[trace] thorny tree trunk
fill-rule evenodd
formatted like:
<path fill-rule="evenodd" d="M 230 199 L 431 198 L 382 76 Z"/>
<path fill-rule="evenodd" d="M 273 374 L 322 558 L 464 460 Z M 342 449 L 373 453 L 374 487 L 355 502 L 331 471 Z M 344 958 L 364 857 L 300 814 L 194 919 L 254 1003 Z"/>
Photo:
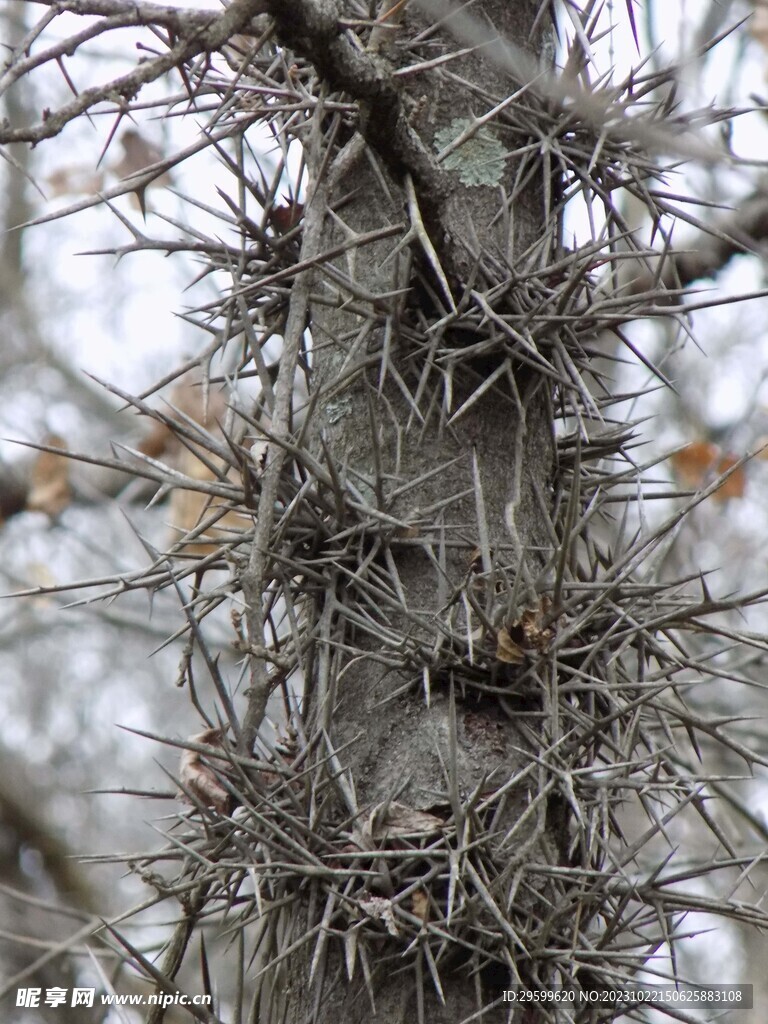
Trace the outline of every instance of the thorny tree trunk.
<path fill-rule="evenodd" d="M 322 109 L 316 116 L 309 158 L 315 172 L 326 175 L 311 194 L 305 233 L 319 220 L 318 250 L 324 252 L 394 225 L 403 225 L 392 237 L 354 246 L 333 263 L 346 288 L 359 298 L 350 310 L 330 274 L 316 275 L 310 318 L 313 344 L 314 450 L 381 515 L 360 526 L 350 548 L 358 562 L 329 572 L 327 593 L 317 602 L 322 648 L 308 695 L 313 725 L 327 730 L 361 811 L 394 802 L 447 817 L 474 793 L 478 801 L 522 772 L 524 779 L 486 813 L 497 855 L 506 863 L 508 895 L 523 911 L 539 894 L 513 890 L 518 865 L 534 860 L 557 863 L 562 851 L 559 824 L 544 801 L 515 829 L 540 782 L 531 765 L 526 729 L 538 730 L 550 703 L 534 690 L 514 708 L 469 688 L 444 651 L 481 625 L 471 605 L 479 605 L 495 629 L 536 604 L 536 585 L 552 542 L 545 523 L 552 461 L 551 395 L 547 379 L 518 367 L 456 414 L 498 364 L 462 351 L 478 340 L 467 331 L 433 331 L 437 306 L 448 298 L 419 240 L 420 231 L 438 239 L 439 259 L 455 302 L 468 287 L 487 288 L 496 269 L 515 264 L 525 252 L 534 267 L 552 259 L 555 238 L 546 222 L 541 173 L 525 177 L 519 160 L 507 160 L 496 184 L 465 185 L 456 172 L 417 180 L 398 153 L 397 129 L 367 128 L 365 142 L 336 118 L 321 125 Z M 512 980 L 512 973 L 470 972 L 484 965 L 459 952 L 438 967 L 445 1002 L 442 1006 L 425 959 L 417 972 L 397 972 L 399 945 L 382 939 L 379 962 L 352 971 L 340 945 L 330 950 L 322 989 L 309 986 L 312 946 L 285 965 L 288 1021 L 368 1021 L 372 1011 L 363 971 L 371 968 L 377 1010 L 383 1020 L 410 1021 L 422 1016 L 429 1021 L 462 1021 Z M 429 73 L 405 79 L 403 104 L 424 150 L 435 153 L 441 129 L 456 135 L 476 116 L 514 91 L 514 85 L 479 49 Z M 482 5 L 489 24 L 538 54 L 543 37 L 533 29 L 538 4 L 502 2 Z M 366 603 L 360 568 L 379 564 L 390 581 L 390 601 L 375 593 Z M 399 637 L 432 650 L 432 665 L 415 656 L 411 668 L 389 667 L 400 661 Z M 435 32 L 425 56 L 455 49 L 455 40 Z M 406 10 L 408 38 L 430 24 L 415 11 Z M 382 60 L 397 60 L 396 30 L 391 45 L 382 47 Z M 500 1006 L 484 1020 L 508 1020 L 508 1006 Z M 495 607 L 493 569 L 504 568 L 496 583 L 502 607 Z M 375 121 L 385 113 L 373 106 L 366 115 Z M 368 653 L 345 659 L 350 646 Z M 507 607 L 512 593 L 520 604 Z M 473 582 L 484 570 L 485 584 Z"/>
<path fill-rule="evenodd" d="M 532 1006 L 527 1016 L 503 1003 L 501 991 L 517 981 L 541 990 L 631 982 L 669 956 L 697 910 L 765 928 L 766 914 L 751 904 L 703 895 L 713 876 L 730 869 L 745 878 L 762 856 L 725 832 L 706 808 L 723 781 L 699 765 L 718 745 L 762 765 L 723 721 L 698 714 L 683 701 L 686 687 L 710 680 L 746 683 L 739 645 L 764 653 L 763 639 L 719 622 L 765 594 L 723 601 L 664 576 L 664 556 L 690 494 L 657 526 L 631 515 L 647 469 L 629 454 L 634 428 L 617 419 L 599 331 L 612 330 L 635 353 L 622 325 L 641 316 L 677 315 L 690 272 L 668 245 L 646 251 L 632 236 L 613 194 L 627 193 L 645 205 L 665 242 L 681 198 L 660 185 L 658 153 L 719 161 L 721 153 L 691 132 L 701 121 L 652 98 L 681 68 L 594 83 L 590 43 L 602 30 L 587 4 L 561 71 L 550 68 L 549 2 L 485 0 L 458 14 L 435 0 L 384 3 L 375 12 L 356 0 L 234 0 L 219 14 L 110 0 L 73 1 L 62 6 L 103 18 L 102 31 L 147 19 L 166 41 L 119 78 L 79 94 L 35 125 L 0 125 L 0 142 L 39 142 L 100 102 L 122 119 L 145 84 L 180 66 L 188 98 L 210 117 L 200 146 L 213 145 L 232 178 L 222 237 L 149 238 L 141 227 L 120 254 L 146 249 L 204 254 L 210 270 L 231 274 L 232 288 L 191 315 L 214 339 L 194 361 L 207 390 L 220 372 L 259 377 L 261 392 L 236 429 L 222 422 L 211 432 L 181 409 L 175 418 L 119 392 L 199 459 L 206 472 L 181 473 L 151 457 L 96 461 L 202 497 L 202 519 L 148 569 L 99 581 L 103 598 L 137 588 L 177 590 L 189 632 L 179 676 L 207 729 L 185 741 L 178 781 L 193 809 L 173 820 L 167 848 L 130 863 L 161 901 L 178 901 L 178 925 L 161 956 L 150 960 L 127 939 L 125 957 L 167 994 L 184 984 L 198 932 L 206 931 L 197 989 L 210 983 L 209 949 L 222 934 L 235 988 L 200 1019 L 311 1022 L 402 1021 L 588 1020 L 622 1014 L 622 1008 Z M 206 641 L 204 619 L 231 600 L 237 643 L 251 678 L 245 695 L 225 675 Z M 266 123 L 286 159 L 298 139 L 310 171 L 306 203 L 281 203 L 285 165 L 251 157 Z M 692 849 L 682 868 L 669 860 L 676 836 L 697 814 L 728 856 Z M 559 220 L 570 199 L 592 212 L 592 237 L 572 250 L 558 249 Z M 105 195 L 144 190 L 184 155 L 146 167 Z M 275 745 L 262 727 L 269 698 L 284 697 L 289 726 Z M 20 46 L 0 82 L 0 91 L 35 69 L 37 57 Z M 303 422 L 294 417 L 297 370 L 311 382 Z M 686 647 L 684 632 L 707 629 L 723 649 Z M 641 834 L 621 830 L 632 806 L 643 811 Z M 232 568 L 224 584 L 209 587 L 205 569 Z M 276 379 L 267 354 L 282 337 Z M 209 677 L 207 690 L 192 660 L 198 650 Z M 689 501 L 691 507 L 721 486 L 715 481 Z M 711 237 L 744 236 L 738 223 Z M 159 1024 L 166 1010 L 154 1006 L 147 1021 Z"/>

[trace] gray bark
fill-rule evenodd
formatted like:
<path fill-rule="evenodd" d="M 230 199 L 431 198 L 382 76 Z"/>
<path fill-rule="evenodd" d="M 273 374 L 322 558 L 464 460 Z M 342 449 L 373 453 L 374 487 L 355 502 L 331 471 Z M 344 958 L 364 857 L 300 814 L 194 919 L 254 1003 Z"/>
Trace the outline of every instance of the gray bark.
<path fill-rule="evenodd" d="M 435 323 L 434 299 L 417 281 L 426 278 L 439 296 L 441 287 L 418 244 L 403 245 L 409 219 L 405 162 L 395 136 L 389 150 L 381 126 L 370 127 L 382 114 L 373 103 L 361 137 L 350 138 L 342 155 L 332 153 L 325 194 L 331 212 L 325 217 L 322 250 L 395 223 L 407 224 L 398 235 L 363 246 L 335 262 L 339 280 L 350 279 L 349 290 L 322 272 L 315 279 L 311 321 L 316 405 L 314 451 L 382 517 L 362 515 L 355 537 L 331 569 L 318 620 L 329 626 L 327 658 L 321 656 L 308 693 L 313 723 L 329 733 L 363 817 L 390 800 L 447 818 L 474 792 L 487 795 L 522 772 L 524 777 L 494 807 L 492 844 L 509 869 L 492 887 L 525 906 L 537 897 L 517 894 L 516 870 L 532 860 L 558 860 L 560 839 L 545 800 L 520 830 L 513 828 L 535 796 L 539 775 L 530 771 L 530 729 L 539 730 L 546 700 L 535 691 L 502 707 L 465 679 L 449 652 L 456 639 L 478 629 L 479 619 L 466 613 L 468 594 L 486 608 L 496 627 L 533 605 L 551 545 L 546 519 L 552 458 L 550 395 L 546 379 L 522 369 L 503 376 L 452 424 L 451 417 L 496 367 L 492 361 L 465 359 L 461 349 L 477 340 L 464 332 L 438 331 L 436 347 L 424 329 Z M 488 288 L 498 271 L 532 250 L 546 262 L 555 243 L 545 220 L 541 174 L 533 174 L 506 218 L 502 191 L 513 194 L 521 162 L 511 159 L 498 186 L 462 184 L 456 173 L 414 173 L 417 202 L 458 301 L 464 287 Z M 496 970 L 459 947 L 439 966 L 444 1006 L 421 958 L 416 971 L 398 971 L 403 945 L 383 935 L 371 981 L 380 1020 L 461 1021 L 492 1001 L 514 977 L 514 968 Z M 407 81 L 401 100 L 424 152 L 436 153 L 435 134 L 454 120 L 478 114 L 516 89 L 479 51 Z M 308 985 L 312 945 L 286 969 L 288 1020 L 369 1021 L 372 1009 L 359 965 L 350 983 L 341 946 L 330 946 L 321 991 Z M 485 3 L 483 13 L 499 31 L 520 42 L 529 39 L 537 4 Z M 473 579 L 472 563 L 490 555 L 495 567 L 498 601 Z M 500 1004 L 482 1019 L 508 1020 L 509 1006 Z M 418 13 L 407 10 L 408 34 L 415 35 Z M 436 50 L 457 48 L 451 37 L 442 36 Z M 421 376 L 427 374 L 426 400 L 417 398 Z M 376 567 L 385 587 L 375 594 Z M 354 313 L 341 304 L 356 300 Z M 537 253 L 535 242 L 550 233 Z"/>

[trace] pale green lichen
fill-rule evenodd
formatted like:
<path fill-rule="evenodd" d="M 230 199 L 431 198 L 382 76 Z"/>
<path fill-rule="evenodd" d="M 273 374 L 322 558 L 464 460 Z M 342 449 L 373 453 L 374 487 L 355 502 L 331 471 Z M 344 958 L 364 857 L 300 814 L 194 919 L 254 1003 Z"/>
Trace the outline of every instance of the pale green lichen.
<path fill-rule="evenodd" d="M 353 413 L 353 405 L 351 400 L 345 396 L 336 400 L 328 401 L 325 407 L 325 418 L 329 424 L 334 424 Z"/>
<path fill-rule="evenodd" d="M 506 158 L 510 155 L 496 137 L 486 128 L 482 127 L 443 160 L 441 165 L 445 169 L 458 171 L 461 182 L 466 186 L 496 185 L 500 183 L 504 174 Z M 439 152 L 447 147 L 474 123 L 468 118 L 455 118 L 449 126 L 436 132 L 434 142 L 435 149 Z"/>

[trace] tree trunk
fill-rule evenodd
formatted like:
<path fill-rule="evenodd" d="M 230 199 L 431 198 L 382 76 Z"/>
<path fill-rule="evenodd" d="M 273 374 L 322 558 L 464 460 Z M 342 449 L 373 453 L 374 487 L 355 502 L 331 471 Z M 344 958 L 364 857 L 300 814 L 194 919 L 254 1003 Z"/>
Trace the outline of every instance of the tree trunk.
<path fill-rule="evenodd" d="M 480 129 L 475 145 L 481 183 L 470 183 L 473 169 L 420 166 L 417 148 L 430 157 L 518 87 L 480 49 L 408 77 L 399 96 L 362 110 L 362 138 L 337 118 L 313 126 L 314 203 L 327 204 L 319 250 L 350 247 L 314 280 L 311 307 L 315 455 L 333 478 L 359 492 L 358 508 L 339 515 L 337 541 L 323 554 L 327 587 L 317 600 L 322 649 L 307 691 L 311 724 L 331 738 L 321 757 L 335 750 L 348 783 L 345 816 L 357 815 L 358 843 L 390 853 L 387 860 L 361 856 L 359 865 L 379 877 L 357 879 L 326 917 L 323 924 L 347 933 L 318 955 L 312 942 L 287 965 L 289 1021 L 368 1021 L 374 1006 L 382 1020 L 461 1021 L 494 1001 L 513 981 L 533 981 L 526 962 L 533 951 L 515 938 L 515 916 L 525 918 L 526 943 L 536 934 L 529 921 L 539 917 L 544 932 L 552 895 L 529 868 L 530 862 L 557 863 L 563 851 L 555 805 L 538 796 L 542 784 L 530 753 L 532 734 L 557 728 L 548 696 L 532 678 L 516 689 L 517 666 L 498 653 L 516 623 L 546 614 L 539 592 L 553 544 L 548 527 L 553 452 L 551 390 L 547 378 L 495 351 L 484 325 L 453 327 L 450 303 L 471 305 L 470 293 L 487 294 L 515 269 L 535 268 L 551 262 L 557 238 L 544 204 L 543 166 L 511 154 L 522 133 L 518 117 L 509 117 L 506 130 Z M 485 2 L 482 17 L 538 58 L 545 36 L 534 29 L 537 3 Z M 398 37 L 412 38 L 430 24 L 409 7 L 374 61 L 380 69 L 396 59 Z M 438 833 L 397 842 L 414 812 L 426 812 Z M 432 33 L 424 50 L 424 60 L 459 49 L 451 34 Z M 500 1001 L 482 1020 L 509 1020 L 509 1005 Z M 349 247 L 396 224 L 397 234 Z M 293 935 L 316 923 L 305 909 Z M 411 851 L 427 843 L 437 850 L 416 860 Z M 323 986 L 310 985 L 310 971 L 323 975 Z M 335 67 L 320 65 L 333 82 Z M 387 900 L 398 909 L 386 920 Z"/>

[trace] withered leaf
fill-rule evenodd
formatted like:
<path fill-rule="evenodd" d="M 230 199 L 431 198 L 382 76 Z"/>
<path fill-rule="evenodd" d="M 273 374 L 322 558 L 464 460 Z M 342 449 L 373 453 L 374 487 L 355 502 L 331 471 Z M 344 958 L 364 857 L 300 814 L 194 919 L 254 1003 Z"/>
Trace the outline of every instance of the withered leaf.
<path fill-rule="evenodd" d="M 394 534 L 400 539 L 414 539 L 420 536 L 420 530 L 418 526 L 414 525 L 405 525 L 407 526 L 397 527 Z"/>
<path fill-rule="evenodd" d="M 526 645 L 542 652 L 546 651 L 550 646 L 553 636 L 552 627 L 543 625 L 545 618 L 550 608 L 550 602 L 548 598 L 544 597 L 541 602 L 540 607 L 536 609 L 527 609 L 521 617 L 519 624 L 523 631 Z"/>
<path fill-rule="evenodd" d="M 554 635 L 554 627 L 550 624 L 544 625 L 551 608 L 551 602 L 548 596 L 543 596 L 538 607 L 524 610 L 519 619 L 500 629 L 497 634 L 497 659 L 503 662 L 513 664 L 520 664 L 531 651 L 545 653 L 551 645 Z"/>
<path fill-rule="evenodd" d="M 380 804 L 372 811 L 367 824 L 367 829 L 374 840 L 380 842 L 395 838 L 422 838 L 436 832 L 444 825 L 444 821 L 433 814 L 412 808 L 404 804 L 393 801 L 385 804 Z"/>
<path fill-rule="evenodd" d="M 375 920 L 380 920 L 384 922 L 388 933 L 394 937 L 399 934 L 394 917 L 392 902 L 390 899 L 366 894 L 360 899 L 359 904 L 360 908 L 366 915 Z"/>
<path fill-rule="evenodd" d="M 217 777 L 214 768 L 224 770 L 226 762 L 211 756 L 205 758 L 210 763 L 205 763 L 202 754 L 193 750 L 184 750 L 180 758 L 179 779 L 181 786 L 180 799 L 184 802 L 193 804 L 197 802 L 222 814 L 228 813 L 231 803 L 231 797 Z M 209 729 L 199 734 L 189 737 L 189 742 L 212 747 L 223 747 L 223 731 L 219 729 Z"/>
<path fill-rule="evenodd" d="M 269 218 L 272 225 L 281 233 L 287 232 L 301 221 L 304 211 L 304 204 L 297 201 L 289 201 L 284 204 L 273 206 L 269 213 Z"/>
<path fill-rule="evenodd" d="M 522 664 L 525 659 L 525 653 L 522 647 L 514 641 L 513 641 L 507 628 L 503 627 L 498 630 L 497 637 L 496 658 L 500 661 L 507 664 Z"/>
<path fill-rule="evenodd" d="M 31 484 L 26 503 L 27 510 L 43 512 L 55 519 L 71 502 L 71 492 L 69 474 L 69 461 L 67 456 L 53 452 L 41 451 L 37 456 L 31 472 Z M 60 436 L 51 434 L 44 437 L 44 443 L 49 446 L 64 449 L 67 444 Z"/>
<path fill-rule="evenodd" d="M 733 471 L 712 494 L 714 500 L 720 502 L 733 498 L 743 497 L 746 487 L 746 471 L 744 465 L 738 466 L 739 459 L 735 454 L 723 451 L 716 445 L 707 441 L 700 440 L 692 442 L 673 454 L 671 459 L 673 471 L 680 484 L 688 488 L 699 489 L 707 486 L 718 477 L 733 469 Z"/>
<path fill-rule="evenodd" d="M 422 890 L 417 890 L 412 897 L 412 913 L 426 923 L 429 915 L 429 900 L 427 894 Z"/>

